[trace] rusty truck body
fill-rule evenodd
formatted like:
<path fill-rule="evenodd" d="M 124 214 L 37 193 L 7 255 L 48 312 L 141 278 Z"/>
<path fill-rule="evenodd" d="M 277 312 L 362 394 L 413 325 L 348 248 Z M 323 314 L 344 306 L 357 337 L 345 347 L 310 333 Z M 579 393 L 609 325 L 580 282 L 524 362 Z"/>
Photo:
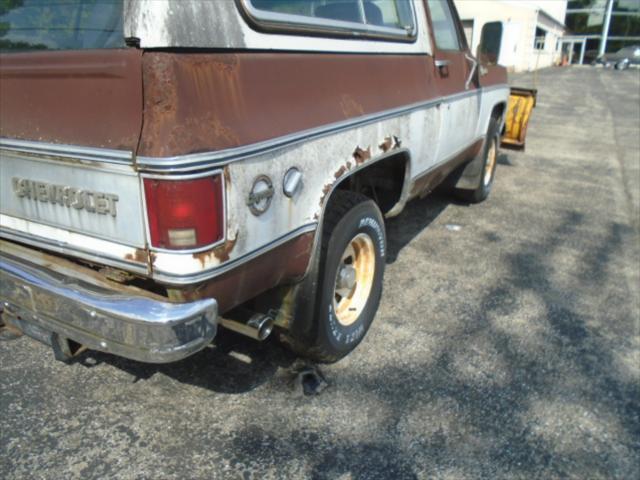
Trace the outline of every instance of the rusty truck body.
<path fill-rule="evenodd" d="M 112 0 L 73 2 L 25 0 L 0 10 L 0 19 L 9 25 L 0 36 L 0 292 L 3 324 L 52 345 L 58 359 L 68 359 L 83 346 L 146 362 L 169 362 L 187 357 L 212 342 L 219 325 L 262 339 L 272 331 L 298 353 L 320 361 L 335 361 L 348 353 L 365 337 L 381 297 L 386 248 L 384 219 L 400 214 L 407 202 L 447 181 L 455 192 L 473 203 L 486 199 L 493 182 L 497 152 L 509 95 L 505 68 L 480 62 L 467 46 L 455 8 L 449 0 L 165 0 Z"/>

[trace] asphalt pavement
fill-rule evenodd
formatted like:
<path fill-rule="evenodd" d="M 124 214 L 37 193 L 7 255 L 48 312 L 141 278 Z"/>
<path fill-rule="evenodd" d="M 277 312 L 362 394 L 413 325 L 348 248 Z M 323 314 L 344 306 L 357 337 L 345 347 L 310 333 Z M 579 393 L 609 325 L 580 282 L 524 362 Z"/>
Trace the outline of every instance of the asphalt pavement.
<path fill-rule="evenodd" d="M 526 152 L 502 154 L 493 193 L 487 202 L 469 207 L 440 192 L 412 203 L 400 217 L 388 222 L 389 256 L 381 306 L 368 337 L 353 354 L 337 364 L 321 367 L 329 386 L 317 396 L 302 396 L 295 387 L 296 359 L 274 342 L 258 343 L 232 335 L 186 361 L 164 366 L 146 365 L 98 353 L 86 353 L 70 366 L 54 361 L 50 349 L 27 338 L 0 342 L 0 479 L 130 479 L 315 478 L 319 479 L 640 478 L 640 70 L 618 71 L 580 67 L 548 70 L 514 77 L 513 83 L 531 87 L 535 79 L 540 94 L 529 130 Z"/>

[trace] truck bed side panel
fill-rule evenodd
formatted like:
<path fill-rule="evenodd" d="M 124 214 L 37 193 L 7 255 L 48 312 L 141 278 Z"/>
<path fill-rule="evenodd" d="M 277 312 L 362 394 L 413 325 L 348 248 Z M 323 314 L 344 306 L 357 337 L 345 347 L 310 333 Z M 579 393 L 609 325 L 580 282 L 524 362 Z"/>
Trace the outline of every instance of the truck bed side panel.
<path fill-rule="evenodd" d="M 361 116 L 430 100 L 438 95 L 432 80 L 429 57 L 418 55 L 389 55 L 266 53 L 220 54 L 176 54 L 149 52 L 143 58 L 145 82 L 145 121 L 139 154 L 151 157 L 164 157 L 206 151 L 214 151 L 246 145 Z"/>

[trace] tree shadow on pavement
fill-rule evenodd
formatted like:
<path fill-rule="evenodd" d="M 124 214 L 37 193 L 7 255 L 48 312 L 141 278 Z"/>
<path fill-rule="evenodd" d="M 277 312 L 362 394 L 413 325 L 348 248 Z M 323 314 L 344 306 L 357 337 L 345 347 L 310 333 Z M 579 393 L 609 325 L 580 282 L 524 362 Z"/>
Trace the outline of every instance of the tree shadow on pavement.
<path fill-rule="evenodd" d="M 220 393 L 239 394 L 248 392 L 270 381 L 279 368 L 290 368 L 296 360 L 296 356 L 271 339 L 261 342 L 256 341 L 230 331 L 220 329 L 214 343 L 197 353 L 183 360 L 173 363 L 156 365 L 143 363 L 96 351 L 85 351 L 72 361 L 90 368 L 102 363 L 106 363 L 124 371 L 135 377 L 135 381 L 146 380 L 159 373 L 183 383 Z"/>
<path fill-rule="evenodd" d="M 638 385 L 624 377 L 613 354 L 621 342 L 610 342 L 601 331 L 610 322 L 623 336 L 635 334 L 628 315 L 634 315 L 620 304 L 608 308 L 611 318 L 593 318 L 603 311 L 590 311 L 579 297 L 616 279 L 611 258 L 620 253 L 627 228 L 611 221 L 604 236 L 594 245 L 581 244 L 580 267 L 565 286 L 555 279 L 552 256 L 582 234 L 583 215 L 570 211 L 543 240 L 526 242 L 519 251 L 505 257 L 508 274 L 491 287 L 462 322 L 458 334 L 441 337 L 437 356 L 431 361 L 409 366 L 388 364 L 373 374 L 347 371 L 341 381 L 352 389 L 348 394 L 355 399 L 369 398 L 370 408 L 387 413 L 366 441 L 356 435 L 341 436 L 328 443 L 294 429 L 289 436 L 276 435 L 256 425 L 235 433 L 230 449 L 240 462 L 252 458 L 274 468 L 288 459 L 313 465 L 311 478 L 415 478 L 441 475 L 448 478 L 631 478 L 640 471 L 640 460 L 636 454 L 640 445 L 640 403 Z M 526 318 L 520 325 L 509 323 L 520 307 L 517 298 L 528 295 L 541 306 L 540 314 Z"/>
<path fill-rule="evenodd" d="M 506 272 L 484 287 L 477 302 L 464 304 L 450 330 L 428 333 L 436 338 L 436 354 L 409 364 L 384 363 L 375 371 L 342 370 L 340 381 L 348 390 L 324 393 L 319 399 L 331 411 L 334 396 L 359 406 L 366 398 L 366 409 L 385 412 L 364 435 L 331 430 L 332 421 L 321 434 L 298 421 L 282 424 L 276 432 L 260 422 L 244 424 L 217 445 L 229 455 L 230 464 L 259 464 L 261 469 L 275 471 L 290 462 L 308 465 L 310 478 L 410 479 L 434 476 L 457 478 L 632 478 L 640 469 L 637 453 L 640 443 L 640 405 L 638 385 L 622 373 L 616 351 L 632 341 L 634 311 L 623 299 L 634 294 L 617 274 L 615 264 L 631 233 L 628 227 L 610 220 L 603 233 L 584 235 L 589 226 L 584 214 L 568 209 L 544 235 L 521 240 L 516 251 L 506 252 L 499 258 Z M 296 358 L 274 342 L 259 343 L 231 334 L 222 336 L 219 343 L 181 362 L 168 365 L 147 365 L 93 352 L 84 355 L 124 370 L 142 380 L 159 372 L 181 382 L 222 393 L 245 393 L 272 380 L 279 368 L 290 368 Z M 389 223 L 391 262 L 408 242 L 432 223 L 452 201 L 446 196 L 438 194 L 412 203 L 402 217 Z M 575 264 L 559 268 L 554 264 L 557 255 L 568 250 Z M 408 329 L 425 332 L 419 315 L 405 320 Z M 296 404 L 291 411 L 281 411 L 282 417 L 304 411 L 304 404 Z M 356 410 L 349 415 L 362 416 L 365 412 Z"/>
<path fill-rule="evenodd" d="M 445 188 L 440 188 L 424 198 L 416 199 L 409 202 L 401 214 L 397 217 L 386 220 L 387 252 L 387 264 L 391 264 L 395 262 L 399 254 L 405 246 L 409 244 L 416 236 L 423 232 L 451 205 L 464 205 L 464 203 L 456 199 L 451 192 L 447 192 Z"/>

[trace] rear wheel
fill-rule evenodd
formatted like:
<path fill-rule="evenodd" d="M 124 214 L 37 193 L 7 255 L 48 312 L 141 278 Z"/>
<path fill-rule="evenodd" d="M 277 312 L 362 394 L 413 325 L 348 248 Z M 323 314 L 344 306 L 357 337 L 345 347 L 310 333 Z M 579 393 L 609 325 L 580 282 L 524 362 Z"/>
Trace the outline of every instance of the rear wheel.
<path fill-rule="evenodd" d="M 314 316 L 314 337 L 301 354 L 314 360 L 328 363 L 337 361 L 352 351 L 362 341 L 374 318 L 380 301 L 385 263 L 386 240 L 382 214 L 374 202 L 361 194 L 345 191 L 336 191 L 333 196 L 325 217 L 319 275 L 319 294 Z"/>
<path fill-rule="evenodd" d="M 486 139 L 484 144 L 482 153 L 483 157 L 482 170 L 482 174 L 479 176 L 477 186 L 473 189 L 456 189 L 455 192 L 458 197 L 466 201 L 473 203 L 479 203 L 485 200 L 489 195 L 494 181 L 497 164 L 499 143 L 500 141 L 498 129 L 499 123 L 496 118 L 492 118 L 490 121 Z"/>

